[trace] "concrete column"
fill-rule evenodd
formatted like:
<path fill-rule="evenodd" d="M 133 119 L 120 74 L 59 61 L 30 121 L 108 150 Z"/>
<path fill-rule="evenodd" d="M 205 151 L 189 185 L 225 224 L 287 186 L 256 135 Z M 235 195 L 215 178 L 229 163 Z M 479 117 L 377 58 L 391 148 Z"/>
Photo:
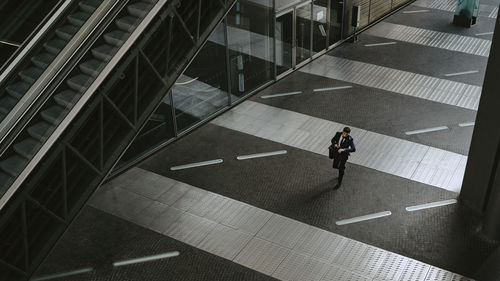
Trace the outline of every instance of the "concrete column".
<path fill-rule="evenodd" d="M 497 19 L 496 26 L 496 30 L 493 39 L 482 92 L 474 130 L 466 169 L 460 197 L 460 202 L 486 218 L 484 228 L 490 235 L 496 235 L 500 229 L 500 176 L 499 172 L 500 152 L 500 81 L 499 77 L 500 69 L 500 23 Z"/>

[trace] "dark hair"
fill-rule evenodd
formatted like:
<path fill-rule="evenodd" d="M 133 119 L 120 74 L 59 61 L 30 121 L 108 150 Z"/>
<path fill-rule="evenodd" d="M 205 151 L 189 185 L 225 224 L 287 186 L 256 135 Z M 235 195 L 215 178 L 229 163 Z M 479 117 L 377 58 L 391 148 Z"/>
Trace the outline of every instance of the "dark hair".
<path fill-rule="evenodd" d="M 344 127 L 343 132 L 350 133 L 351 131 L 352 130 L 348 127 Z"/>

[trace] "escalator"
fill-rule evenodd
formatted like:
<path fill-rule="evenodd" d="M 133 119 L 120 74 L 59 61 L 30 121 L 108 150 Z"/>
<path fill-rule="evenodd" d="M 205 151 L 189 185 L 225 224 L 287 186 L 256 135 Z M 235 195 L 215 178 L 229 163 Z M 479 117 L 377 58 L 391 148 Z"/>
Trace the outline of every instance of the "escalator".
<path fill-rule="evenodd" d="M 0 274 L 0 280 L 27 280 L 94 191 L 103 181 L 168 92 L 233 4 L 232 0 L 209 1 L 191 0 L 121 0 L 112 5 L 98 25 L 90 29 L 89 35 L 83 40 L 76 23 L 84 25 L 100 5 L 109 4 L 106 0 L 76 1 L 77 6 L 73 12 L 76 16 L 62 20 L 53 37 L 47 36 L 35 55 L 26 57 L 22 70 L 9 81 L 6 91 L 0 98 L 7 98 L 8 102 L 0 101 L 4 120 L 12 122 L 12 110 L 22 104 L 27 106 L 14 112 L 20 115 L 9 129 L 0 145 Z M 73 44 L 76 36 L 81 42 L 57 72 L 47 78 L 43 77 L 59 53 Z M 29 104 L 25 102 L 28 89 L 42 80 L 50 80 Z"/>

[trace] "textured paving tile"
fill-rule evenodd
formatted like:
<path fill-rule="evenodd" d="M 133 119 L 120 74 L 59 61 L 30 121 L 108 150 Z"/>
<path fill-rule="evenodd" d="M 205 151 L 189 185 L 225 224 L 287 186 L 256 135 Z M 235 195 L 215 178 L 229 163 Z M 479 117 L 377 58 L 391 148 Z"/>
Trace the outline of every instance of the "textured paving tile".
<path fill-rule="evenodd" d="M 273 273 L 290 252 L 290 250 L 286 248 L 270 242 L 254 237 L 238 255 L 233 261 L 237 263 L 245 266 L 268 275 L 272 275 Z"/>
<path fill-rule="evenodd" d="M 403 41 L 417 44 L 439 48 L 481 56 L 488 57 L 492 41 L 483 39 L 435 31 L 397 24 L 382 22 L 373 27 L 366 32 L 371 35 L 390 39 Z"/>
<path fill-rule="evenodd" d="M 457 185 L 461 185 L 459 177 L 466 168 L 460 164 L 463 155 L 455 153 L 376 133 L 350 126 L 356 143 L 357 151 L 351 155 L 348 161 L 352 163 L 371 168 L 387 173 L 449 190 L 457 191 Z M 213 124 L 274 141 L 284 140 L 282 143 L 326 156 L 332 132 L 339 131 L 346 125 L 250 101 L 245 101 L 242 107 L 235 107 L 225 114 L 212 121 Z M 282 112 L 287 112 L 282 115 L 295 116 L 293 120 L 300 120 L 300 127 L 295 129 L 286 122 L 281 123 L 281 129 L 277 130 L 271 135 L 261 135 L 259 129 L 272 120 L 276 121 L 274 117 L 278 116 Z M 252 122 L 252 127 L 248 126 L 248 122 Z"/>
<path fill-rule="evenodd" d="M 320 60 L 316 60 L 300 69 L 301 72 L 327 77 L 374 88 L 414 97 L 474 110 L 477 110 L 482 87 L 463 83 L 429 76 L 395 69 L 338 57 L 324 56 Z"/>
<path fill-rule="evenodd" d="M 178 209 L 155 200 L 143 197 L 141 202 L 132 202 L 140 196 L 111 183 L 102 187 L 105 191 L 94 194 L 95 206 L 141 225 L 162 233 L 185 243 L 230 260 L 255 270 L 282 280 L 397 280 L 392 278 L 401 278 L 401 280 L 423 280 L 427 277 L 431 280 L 450 280 L 461 276 L 415 260 L 402 257 L 392 253 L 306 224 L 289 218 L 260 209 L 238 201 L 176 181 L 171 187 L 181 187 L 183 196 L 179 197 L 179 192 L 167 192 L 157 199 L 174 203 L 185 210 Z M 135 180 L 144 182 L 151 174 L 132 171 L 135 175 Z M 114 196 L 114 200 L 109 200 L 110 193 Z M 168 194 L 178 200 L 169 199 Z M 123 208 L 128 204 L 129 208 Z"/>

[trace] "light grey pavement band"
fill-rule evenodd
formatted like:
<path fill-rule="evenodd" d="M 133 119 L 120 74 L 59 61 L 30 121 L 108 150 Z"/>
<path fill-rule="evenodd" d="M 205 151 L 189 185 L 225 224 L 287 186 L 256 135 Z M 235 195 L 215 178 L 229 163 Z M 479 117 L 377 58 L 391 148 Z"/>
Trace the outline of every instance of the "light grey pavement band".
<path fill-rule="evenodd" d="M 416 44 L 424 46 L 433 47 L 458 52 L 487 57 L 489 54 L 491 44 L 491 40 L 468 36 L 425 29 L 386 22 L 381 22 L 364 32 L 369 35 Z"/>
<path fill-rule="evenodd" d="M 133 259 L 122 261 L 112 263 L 115 267 L 133 264 L 140 263 L 148 262 L 157 260 L 179 256 L 180 253 L 177 251 L 172 251 L 174 252 L 170 252 L 162 254 L 151 256 Z"/>
<path fill-rule="evenodd" d="M 474 110 L 477 110 L 482 88 L 478 86 L 415 73 L 391 68 L 342 58 L 325 55 L 319 60 L 315 60 L 298 70 L 305 73 L 317 75 L 373 88 L 385 90 L 404 95 L 428 100 Z"/>
<path fill-rule="evenodd" d="M 444 206 L 457 203 L 457 200 L 455 199 L 449 199 L 451 200 L 447 200 L 429 203 L 418 205 L 407 207 L 406 210 L 410 212 L 415 211 L 432 208 Z"/>
<path fill-rule="evenodd" d="M 458 124 L 458 126 L 463 127 L 474 126 L 475 124 L 475 122 L 464 122 L 466 123 L 462 123 Z"/>
<path fill-rule="evenodd" d="M 348 219 L 341 220 L 336 222 L 336 225 L 343 225 L 355 223 L 379 218 L 389 216 L 392 214 L 390 211 L 385 211 L 377 213 L 361 216 Z"/>
<path fill-rule="evenodd" d="M 173 171 L 175 170 L 178 170 L 191 168 L 204 166 L 209 165 L 224 163 L 222 159 L 214 159 L 216 160 L 212 160 L 194 163 L 187 164 L 178 166 L 174 166 L 169 169 Z"/>
<path fill-rule="evenodd" d="M 58 279 L 62 277 L 64 277 L 76 275 L 86 273 L 93 271 L 93 268 L 84 268 L 82 269 L 77 270 L 61 273 L 59 273 L 48 275 L 37 277 L 30 279 L 30 281 L 42 281 L 47 280 Z"/>
<path fill-rule="evenodd" d="M 357 128 L 348 124 L 343 124 L 275 107 L 247 100 L 210 122 L 213 124 L 293 147 L 322 155 L 328 156 L 328 148 L 332 136 L 330 132 L 339 131 L 346 126 L 350 126 L 356 142 L 357 151 L 351 155 L 348 162 L 412 180 L 456 192 L 460 191 L 467 160 L 467 156 L 393 137 Z M 380 143 L 386 144 L 381 148 Z M 377 149 L 377 153 L 372 152 Z"/>
<path fill-rule="evenodd" d="M 138 168 L 132 168 L 102 186 L 92 195 L 89 205 L 192 246 L 280 280 L 355 280 L 359 281 L 376 280 L 415 280 L 415 276 L 423 276 L 422 280 L 444 280 L 434 278 L 438 276 L 447 276 L 451 280 L 469 281 L 470 280 L 457 274 L 324 230 L 230 198 L 226 197 Z M 152 182 L 152 185 L 133 187 L 133 182 Z M 137 204 L 147 208 L 131 208 L 130 204 L 131 200 Z M 163 190 L 161 194 L 153 191 Z M 127 181 L 132 186 L 126 186 Z"/>
<path fill-rule="evenodd" d="M 429 128 L 417 130 L 405 132 L 406 135 L 411 135 L 425 133 L 444 130 L 450 129 L 446 126 L 441 126 L 437 127 Z"/>
<path fill-rule="evenodd" d="M 468 71 L 455 73 L 445 74 L 446 77 L 449 77 L 462 75 L 471 74 L 477 73 L 480 71 L 478 70 L 471 70 L 473 71 Z"/>
<path fill-rule="evenodd" d="M 363 46 L 367 47 L 376 46 L 391 45 L 397 44 L 397 42 L 383 42 L 385 43 L 380 43 L 366 44 Z"/>
<path fill-rule="evenodd" d="M 285 154 L 288 152 L 285 150 L 282 150 L 278 151 L 262 153 L 248 155 L 238 156 L 237 157 L 238 160 L 245 160 L 249 159 L 265 157 L 279 155 Z"/>
<path fill-rule="evenodd" d="M 286 96 L 301 94 L 303 92 L 299 91 L 296 91 L 292 92 L 282 93 L 278 94 L 266 95 L 261 96 L 261 98 L 265 99 L 270 98 Z"/>
<path fill-rule="evenodd" d="M 325 88 L 313 89 L 313 92 L 319 92 L 328 91 L 332 91 L 336 90 L 352 88 L 352 86 L 339 86 L 335 87 Z"/>

